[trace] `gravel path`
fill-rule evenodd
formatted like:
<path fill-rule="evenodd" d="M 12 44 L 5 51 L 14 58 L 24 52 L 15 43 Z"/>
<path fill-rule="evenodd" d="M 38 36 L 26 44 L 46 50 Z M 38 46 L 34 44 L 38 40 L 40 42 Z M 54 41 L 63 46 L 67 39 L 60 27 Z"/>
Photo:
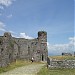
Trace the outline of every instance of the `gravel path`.
<path fill-rule="evenodd" d="M 17 68 L 16 68 L 13 70 L 0 74 L 1 75 L 35 75 L 38 74 L 36 73 L 40 71 L 39 70 L 46 64 L 32 64 L 30 65 L 21 67 Z"/>

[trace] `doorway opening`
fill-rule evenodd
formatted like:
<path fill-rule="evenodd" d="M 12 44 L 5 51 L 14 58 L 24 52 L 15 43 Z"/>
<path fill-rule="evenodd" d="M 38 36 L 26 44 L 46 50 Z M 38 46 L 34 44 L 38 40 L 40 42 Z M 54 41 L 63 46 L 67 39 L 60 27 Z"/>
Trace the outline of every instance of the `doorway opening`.
<path fill-rule="evenodd" d="M 42 53 L 42 61 L 44 61 L 44 55 Z"/>

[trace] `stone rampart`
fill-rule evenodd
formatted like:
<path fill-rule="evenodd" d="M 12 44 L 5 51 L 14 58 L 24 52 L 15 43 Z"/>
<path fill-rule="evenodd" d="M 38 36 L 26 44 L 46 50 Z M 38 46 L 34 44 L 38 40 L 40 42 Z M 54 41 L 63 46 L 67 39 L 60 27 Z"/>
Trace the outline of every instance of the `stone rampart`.
<path fill-rule="evenodd" d="M 52 60 L 48 60 L 47 65 L 48 63 L 48 68 L 75 68 L 75 60 L 54 60 L 50 59 Z"/>

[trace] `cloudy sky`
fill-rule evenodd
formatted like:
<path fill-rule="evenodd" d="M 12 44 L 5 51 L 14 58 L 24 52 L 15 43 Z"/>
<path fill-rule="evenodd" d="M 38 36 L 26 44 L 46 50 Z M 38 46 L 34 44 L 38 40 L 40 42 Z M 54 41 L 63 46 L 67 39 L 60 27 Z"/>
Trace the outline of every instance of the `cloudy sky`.
<path fill-rule="evenodd" d="M 74 2 L 75 4 L 75 0 L 0 0 L 0 35 L 2 36 L 4 32 L 11 32 L 12 34 L 12 36 L 19 37 L 23 37 L 27 39 L 28 37 L 28 39 L 32 39 L 36 37 L 37 37 L 37 32 L 41 30 L 47 31 L 48 37 L 47 36 L 48 42 L 48 49 L 49 55 L 59 55 L 63 52 L 74 52 L 75 50 L 75 45 L 74 41 L 75 43 L 74 28 L 75 28 L 74 24 L 75 22 L 74 17 L 75 17 L 74 13 L 75 9 L 74 6 L 75 8 Z"/>

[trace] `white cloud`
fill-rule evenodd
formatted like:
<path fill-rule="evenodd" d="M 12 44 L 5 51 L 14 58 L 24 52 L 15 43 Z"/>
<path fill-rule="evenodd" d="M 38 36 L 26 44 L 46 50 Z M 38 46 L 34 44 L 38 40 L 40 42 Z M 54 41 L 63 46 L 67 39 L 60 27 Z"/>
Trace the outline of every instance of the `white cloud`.
<path fill-rule="evenodd" d="M 12 16 L 12 14 L 11 14 L 7 16 L 7 18 L 11 18 Z"/>
<path fill-rule="evenodd" d="M 25 34 L 27 33 L 20 33 L 20 38 L 30 39 L 34 39 L 33 38 L 27 35 Z"/>
<path fill-rule="evenodd" d="M 0 0 L 0 9 L 2 9 L 2 10 L 6 7 L 10 6 L 13 2 L 13 1 L 17 1 L 15 0 Z"/>
<path fill-rule="evenodd" d="M 14 1 L 17 1 L 15 0 L 0 0 L 0 9 L 2 9 L 2 10 L 6 8 L 4 7 L 7 7 L 11 5 Z M 12 17 L 12 14 L 9 15 L 5 17 L 10 18 Z M 0 17 L 2 14 L 3 13 L 0 13 Z"/>
<path fill-rule="evenodd" d="M 13 34 L 15 34 L 15 32 L 10 30 L 9 32 Z"/>
<path fill-rule="evenodd" d="M 11 5 L 13 1 L 16 1 L 14 0 L 0 0 L 0 5 L 5 6 L 6 6 L 6 7 Z"/>
<path fill-rule="evenodd" d="M 20 33 L 18 37 L 18 34 L 12 31 L 8 31 L 11 33 L 12 37 L 21 38 L 30 39 L 34 39 L 34 38 L 27 35 L 25 34 L 27 33 Z"/>
<path fill-rule="evenodd" d="M 5 24 L 2 22 L 0 22 L 0 31 L 5 31 Z"/>
<path fill-rule="evenodd" d="M 69 39 L 71 44 L 74 44 L 75 46 L 75 37 L 70 37 Z"/>
<path fill-rule="evenodd" d="M 69 40 L 70 40 L 69 43 L 65 44 L 58 44 L 52 45 L 48 43 L 48 48 L 49 54 L 54 55 L 59 55 L 63 52 L 71 52 L 71 53 L 75 51 L 75 37 L 70 37 Z"/>

